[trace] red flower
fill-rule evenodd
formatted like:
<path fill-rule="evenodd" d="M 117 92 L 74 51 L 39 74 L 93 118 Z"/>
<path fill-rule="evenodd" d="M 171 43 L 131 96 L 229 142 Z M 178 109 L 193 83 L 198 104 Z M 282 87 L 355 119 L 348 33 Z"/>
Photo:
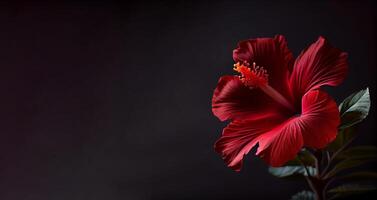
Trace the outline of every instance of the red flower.
<path fill-rule="evenodd" d="M 301 53 L 295 61 L 283 36 L 279 35 L 273 38 L 260 38 L 243 41 L 238 44 L 238 48 L 233 51 L 233 57 L 235 61 L 234 70 L 240 73 L 240 76 L 225 76 L 221 77 L 214 92 L 212 100 L 212 111 L 221 121 L 231 120 L 230 124 L 224 129 L 221 137 L 215 144 L 215 150 L 222 155 L 228 166 L 237 171 L 241 170 L 243 157 L 258 143 L 257 155 L 274 167 L 280 166 L 293 159 L 302 147 L 323 148 L 336 137 L 337 129 L 340 122 L 339 112 L 335 101 L 326 93 L 320 89 L 321 85 L 335 86 L 340 84 L 345 77 L 347 70 L 347 54 L 333 47 L 322 37 Z"/>

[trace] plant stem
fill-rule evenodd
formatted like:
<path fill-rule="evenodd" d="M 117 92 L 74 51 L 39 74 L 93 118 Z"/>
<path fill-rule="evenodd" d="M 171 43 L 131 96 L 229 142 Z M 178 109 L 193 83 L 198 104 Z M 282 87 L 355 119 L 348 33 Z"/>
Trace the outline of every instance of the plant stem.
<path fill-rule="evenodd" d="M 313 156 L 315 160 L 315 167 L 317 172 L 316 176 L 312 176 L 308 173 L 310 172 L 300 158 L 299 160 L 301 164 L 304 168 L 306 170 L 307 176 L 305 176 L 305 178 L 312 191 L 316 194 L 315 195 L 316 200 L 326 200 L 326 195 L 325 191 L 328 184 L 327 180 L 322 179 L 321 174 L 321 164 L 323 164 L 322 160 L 323 156 L 322 157 L 323 152 L 319 151 L 315 152 L 314 152 Z"/>
<path fill-rule="evenodd" d="M 309 186 L 314 193 L 316 200 L 327 200 L 326 193 L 327 189 L 330 184 L 334 181 L 334 178 L 328 177 L 328 171 L 330 170 L 332 163 L 339 154 L 344 150 L 353 142 L 356 137 L 354 136 L 345 143 L 336 151 L 331 155 L 328 151 L 324 150 L 315 150 L 314 152 L 310 152 L 315 162 L 314 163 L 317 174 L 313 176 L 309 174 L 309 171 L 305 165 L 299 157 L 299 161 L 306 171 L 307 175 L 305 178 Z"/>
<path fill-rule="evenodd" d="M 330 156 L 328 156 L 328 160 L 327 164 L 324 169 L 321 173 L 321 177 L 327 178 L 326 173 L 327 173 L 332 162 L 336 157 L 339 154 L 345 149 L 353 142 L 356 137 L 354 137 L 350 139 L 344 144 L 335 152 Z"/>
<path fill-rule="evenodd" d="M 316 200 L 326 200 L 326 195 L 325 191 L 326 181 L 319 179 L 321 178 L 317 178 L 311 182 L 313 182 L 313 185 L 312 190 L 314 191 L 316 198 Z"/>

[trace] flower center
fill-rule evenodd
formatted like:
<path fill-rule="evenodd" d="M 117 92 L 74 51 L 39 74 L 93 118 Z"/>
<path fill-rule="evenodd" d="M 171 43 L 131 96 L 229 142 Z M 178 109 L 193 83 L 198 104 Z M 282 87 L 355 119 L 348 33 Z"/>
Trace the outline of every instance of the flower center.
<path fill-rule="evenodd" d="M 294 110 L 294 108 L 290 102 L 283 96 L 277 91 L 268 84 L 268 75 L 267 71 L 263 67 L 257 66 L 255 62 L 254 61 L 250 69 L 249 65 L 250 66 L 248 62 L 244 62 L 241 65 L 238 61 L 234 66 L 234 70 L 241 74 L 239 77 L 242 83 L 247 87 L 251 89 L 258 88 L 260 89 L 266 94 L 276 101 L 290 110 Z"/>
<path fill-rule="evenodd" d="M 240 79 L 245 85 L 246 86 L 250 88 L 255 88 L 263 86 L 268 84 L 268 75 L 266 70 L 262 67 L 257 66 L 255 62 L 253 62 L 253 64 L 250 69 L 249 65 L 250 66 L 248 62 L 243 62 L 245 63 L 241 64 L 238 62 L 235 64 L 233 69 L 241 74 Z"/>

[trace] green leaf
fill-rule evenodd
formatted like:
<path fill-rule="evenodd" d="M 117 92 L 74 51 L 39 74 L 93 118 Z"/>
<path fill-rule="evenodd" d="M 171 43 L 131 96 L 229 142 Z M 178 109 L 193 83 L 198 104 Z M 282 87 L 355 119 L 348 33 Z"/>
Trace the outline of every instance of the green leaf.
<path fill-rule="evenodd" d="M 350 184 L 346 184 L 335 187 L 327 191 L 330 193 L 337 193 L 350 192 L 369 191 L 376 190 L 377 188 L 375 185 L 368 185 Z"/>
<path fill-rule="evenodd" d="M 292 196 L 291 199 L 292 200 L 315 200 L 315 195 L 314 193 L 310 191 L 305 190 L 300 192 L 299 192 Z"/>
<path fill-rule="evenodd" d="M 328 172 L 325 176 L 325 178 L 329 178 L 344 170 L 359 166 L 368 162 L 371 159 L 346 159 L 336 164 L 331 171 Z"/>
<path fill-rule="evenodd" d="M 345 196 L 353 194 L 358 194 L 372 191 L 377 190 L 377 187 L 374 185 L 368 185 L 350 184 L 346 184 L 335 187 L 329 190 L 328 193 L 335 193 L 336 195 L 332 197 L 332 199 L 335 198 L 343 196 Z"/>
<path fill-rule="evenodd" d="M 376 180 L 377 178 L 377 172 L 366 171 L 362 171 L 360 172 L 355 172 L 342 176 L 341 176 L 336 179 L 341 180 L 355 180 L 359 181 L 372 180 Z"/>
<path fill-rule="evenodd" d="M 366 145 L 359 145 L 361 146 L 356 146 L 348 149 L 344 151 L 337 156 L 337 158 L 344 159 L 376 159 L 377 157 L 377 148 L 376 146 Z"/>
<path fill-rule="evenodd" d="M 281 178 L 287 177 L 295 175 L 301 175 L 308 176 L 308 175 L 304 167 L 302 166 L 285 166 L 283 167 L 269 167 L 269 173 L 270 173 L 275 176 Z M 314 176 L 317 174 L 317 170 L 315 168 L 307 166 L 310 176 Z"/>
<path fill-rule="evenodd" d="M 343 129 L 354 125 L 360 122 L 364 119 L 365 119 L 369 112 L 370 106 L 370 99 L 369 88 L 365 88 L 367 89 L 352 94 L 343 101 L 339 106 L 341 121 L 340 129 Z"/>
<path fill-rule="evenodd" d="M 315 165 L 315 161 L 313 156 L 309 151 L 304 148 L 303 148 L 294 159 L 287 162 L 286 165 L 291 166 L 301 166 L 302 163 L 307 166 L 313 166 Z"/>

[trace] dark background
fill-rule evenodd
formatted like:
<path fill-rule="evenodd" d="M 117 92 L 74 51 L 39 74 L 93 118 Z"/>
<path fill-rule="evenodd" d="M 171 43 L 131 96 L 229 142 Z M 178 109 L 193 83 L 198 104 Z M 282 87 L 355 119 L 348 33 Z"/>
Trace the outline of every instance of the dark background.
<path fill-rule="evenodd" d="M 210 100 L 218 79 L 221 75 L 232 74 L 232 51 L 239 40 L 258 37 L 271 37 L 277 34 L 285 35 L 291 49 L 295 55 L 321 35 L 327 37 L 333 45 L 349 53 L 350 68 L 348 77 L 342 85 L 328 90 L 339 102 L 351 93 L 370 86 L 372 98 L 372 108 L 368 119 L 363 122 L 357 143 L 376 144 L 375 108 L 374 103 L 377 96 L 375 76 L 376 68 L 376 14 L 374 1 L 341 1 L 301 2 L 297 1 L 267 2 L 228 1 L 218 2 L 165 1 L 158 3 L 147 3 L 139 1 L 131 4 L 103 3 L 68 3 L 49 4 L 35 3 L 1 4 L 0 9 L 0 200 L 67 200 L 222 199 L 287 199 L 293 194 L 307 187 L 304 181 L 299 182 L 280 180 L 268 174 L 266 164 L 254 156 L 247 156 L 242 173 L 230 171 L 212 147 L 225 125 L 212 115 Z"/>

